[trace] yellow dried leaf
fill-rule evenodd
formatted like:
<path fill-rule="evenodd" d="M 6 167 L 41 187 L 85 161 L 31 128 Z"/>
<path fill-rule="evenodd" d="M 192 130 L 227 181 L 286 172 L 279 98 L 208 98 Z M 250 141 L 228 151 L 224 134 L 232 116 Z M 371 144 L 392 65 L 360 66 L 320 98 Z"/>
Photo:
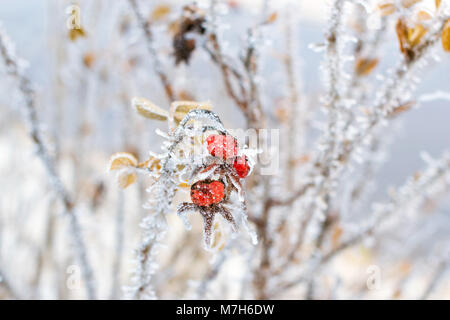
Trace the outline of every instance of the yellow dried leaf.
<path fill-rule="evenodd" d="M 91 68 L 96 59 L 95 54 L 91 52 L 87 53 L 83 56 L 83 63 L 87 68 Z"/>
<path fill-rule="evenodd" d="M 150 171 L 154 171 L 159 172 L 161 169 L 161 160 L 158 158 L 151 156 L 147 160 L 137 165 L 138 168 L 146 168 L 152 170 Z"/>
<path fill-rule="evenodd" d="M 396 26 L 396 31 L 400 46 L 400 48 L 401 52 L 405 54 L 406 52 L 406 48 L 408 40 L 407 39 L 408 30 L 406 25 L 402 19 L 398 19 Z"/>
<path fill-rule="evenodd" d="M 171 113 L 175 122 L 178 123 L 183 119 L 188 112 L 195 109 L 212 110 L 212 106 L 209 102 L 205 102 L 185 101 L 174 101 L 171 105 Z"/>
<path fill-rule="evenodd" d="M 424 10 L 421 10 L 417 12 L 416 17 L 418 21 L 426 21 L 431 19 L 432 17 L 430 13 Z"/>
<path fill-rule="evenodd" d="M 156 6 L 154 10 L 152 11 L 151 18 L 154 21 L 162 20 L 165 17 L 170 13 L 171 9 L 170 5 L 162 4 L 157 6 Z"/>
<path fill-rule="evenodd" d="M 401 2 L 403 7 L 405 8 L 409 8 L 414 5 L 423 0 L 402 0 Z"/>
<path fill-rule="evenodd" d="M 208 102 L 185 101 L 184 101 L 175 101 L 171 104 L 171 108 L 175 111 L 173 112 L 188 112 L 191 110 L 198 109 L 211 110 L 212 108 L 211 104 Z"/>
<path fill-rule="evenodd" d="M 190 185 L 184 182 L 181 183 L 180 182 L 178 186 L 181 188 L 190 188 Z"/>
<path fill-rule="evenodd" d="M 426 34 L 427 30 L 422 24 L 418 24 L 413 28 L 408 28 L 407 35 L 407 39 L 410 46 L 410 47 L 414 47 L 418 45 L 425 34 Z"/>
<path fill-rule="evenodd" d="M 184 118 L 187 113 L 188 112 L 176 112 L 173 117 L 175 121 L 177 124 Z"/>
<path fill-rule="evenodd" d="M 81 28 L 74 28 L 69 30 L 68 36 L 71 41 L 74 41 L 81 37 L 86 37 L 86 32 Z"/>
<path fill-rule="evenodd" d="M 276 12 L 274 12 L 267 18 L 266 23 L 268 24 L 272 23 L 276 21 L 278 17 L 278 13 Z"/>
<path fill-rule="evenodd" d="M 389 3 L 383 3 L 378 5 L 378 10 L 380 11 L 380 15 L 383 17 L 393 14 L 396 10 L 396 6 L 392 3 L 388 2 Z"/>
<path fill-rule="evenodd" d="M 213 229 L 214 229 L 214 237 L 211 246 L 211 248 L 221 251 L 224 247 L 225 245 L 224 236 L 222 231 L 222 227 L 219 222 L 215 222 Z"/>
<path fill-rule="evenodd" d="M 139 114 L 147 118 L 157 120 L 164 121 L 162 120 L 167 120 L 168 116 L 168 112 L 165 110 L 155 105 L 151 102 L 144 98 L 136 97 L 132 99 L 132 103 L 133 107 L 137 110 Z"/>
<path fill-rule="evenodd" d="M 442 0 L 435 0 L 435 3 L 436 9 L 440 7 L 441 1 Z"/>
<path fill-rule="evenodd" d="M 133 154 L 126 152 L 119 152 L 112 155 L 109 162 L 108 169 L 110 171 L 121 169 L 127 167 L 136 167 L 138 163 L 136 158 Z"/>
<path fill-rule="evenodd" d="M 117 177 L 117 181 L 120 187 L 124 189 L 126 188 L 137 181 L 137 173 L 136 173 L 134 168 L 123 168 L 118 172 Z"/>
<path fill-rule="evenodd" d="M 442 42 L 443 49 L 448 52 L 450 52 L 450 18 L 446 23 L 444 27 L 441 40 Z"/>
<path fill-rule="evenodd" d="M 370 74 L 378 64 L 379 60 L 378 59 L 358 58 L 355 64 L 355 72 L 360 76 L 366 76 Z"/>

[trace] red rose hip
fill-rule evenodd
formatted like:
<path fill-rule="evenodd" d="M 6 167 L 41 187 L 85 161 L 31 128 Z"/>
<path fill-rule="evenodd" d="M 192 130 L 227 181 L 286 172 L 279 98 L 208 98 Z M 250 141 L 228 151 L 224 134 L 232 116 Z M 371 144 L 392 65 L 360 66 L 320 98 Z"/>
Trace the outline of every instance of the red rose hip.
<path fill-rule="evenodd" d="M 194 204 L 201 206 L 207 206 L 221 202 L 223 200 L 225 191 L 225 187 L 223 183 L 219 181 L 199 181 L 191 186 L 191 199 Z"/>
<path fill-rule="evenodd" d="M 210 135 L 206 140 L 208 152 L 213 156 L 221 158 L 225 160 L 236 156 L 237 152 L 237 142 L 235 138 L 229 135 L 219 134 Z"/>
<path fill-rule="evenodd" d="M 248 174 L 250 170 L 250 165 L 249 165 L 247 157 L 244 155 L 243 156 L 237 157 L 234 162 L 233 165 L 234 168 L 237 174 L 240 178 L 245 178 Z"/>

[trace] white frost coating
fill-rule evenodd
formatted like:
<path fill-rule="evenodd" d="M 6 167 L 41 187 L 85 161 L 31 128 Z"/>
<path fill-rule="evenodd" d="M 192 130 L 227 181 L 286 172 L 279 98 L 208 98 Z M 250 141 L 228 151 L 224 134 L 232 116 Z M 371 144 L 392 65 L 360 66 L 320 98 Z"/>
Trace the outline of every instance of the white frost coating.
<path fill-rule="evenodd" d="M 163 146 L 165 153 L 157 156 L 162 162 L 161 174 L 157 182 L 146 190 L 151 194 L 151 199 L 145 204 L 145 208 L 152 210 L 152 214 L 142 220 L 140 225 L 143 230 L 142 240 L 136 254 L 136 260 L 137 266 L 135 270 L 133 280 L 135 284 L 130 287 L 126 288 L 127 296 L 134 299 L 157 299 L 151 285 L 151 279 L 157 268 L 156 258 L 157 252 L 161 245 L 160 243 L 167 231 L 166 214 L 170 213 L 173 198 L 180 182 L 184 182 L 182 177 L 193 172 L 198 172 L 199 166 L 204 162 L 196 160 L 196 155 L 189 152 L 179 152 L 191 146 L 186 140 L 202 135 L 205 131 L 212 130 L 227 133 L 222 123 L 217 115 L 207 110 L 196 109 L 190 111 L 183 119 L 173 134 L 168 135 L 160 131 L 156 132 L 168 140 Z M 240 209 L 238 213 L 239 219 L 252 237 L 252 242 L 256 245 L 256 235 L 249 230 L 246 222 L 247 218 L 245 210 Z M 211 176 L 218 166 L 214 165 L 204 172 L 198 173 L 194 178 L 201 180 Z M 183 221 L 186 229 L 190 230 L 191 226 L 186 216 L 181 213 L 180 217 Z M 244 201 L 243 192 L 240 187 L 239 192 L 242 202 Z M 198 127 L 198 121 L 202 125 Z M 235 187 L 239 187 L 233 182 Z"/>

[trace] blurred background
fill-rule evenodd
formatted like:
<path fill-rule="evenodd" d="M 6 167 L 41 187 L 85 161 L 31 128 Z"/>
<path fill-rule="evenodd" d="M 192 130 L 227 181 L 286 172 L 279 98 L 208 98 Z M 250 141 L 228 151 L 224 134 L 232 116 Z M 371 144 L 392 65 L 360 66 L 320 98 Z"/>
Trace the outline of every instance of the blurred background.
<path fill-rule="evenodd" d="M 139 222 L 147 211 L 141 208 L 147 197 L 145 189 L 149 182 L 144 179 L 122 192 L 106 169 L 110 155 L 119 151 L 133 152 L 140 159 L 144 159 L 150 150 L 158 153 L 162 139 L 154 133 L 156 128 L 166 129 L 165 124 L 141 118 L 132 110 L 130 102 L 134 96 L 145 97 L 163 107 L 168 107 L 169 103 L 153 70 L 152 59 L 147 53 L 143 36 L 127 1 L 3 0 L 0 4 L 0 22 L 14 43 L 17 55 L 24 59 L 25 72 L 32 82 L 36 91 L 38 115 L 43 136 L 57 162 L 58 171 L 73 195 L 96 280 L 99 298 L 121 298 L 122 286 L 130 283 L 134 252 L 140 237 Z M 67 233 L 67 222 L 62 215 L 63 209 L 49 186 L 43 166 L 34 154 L 36 150 L 28 136 L 21 106 L 23 100 L 15 82 L 0 72 L 0 271 L 17 297 L 47 299 L 84 298 L 83 286 L 69 286 L 76 265 Z M 450 93 L 450 58 L 444 55 L 438 65 L 434 61 L 418 75 L 421 82 L 417 94 L 418 107 L 402 116 L 389 129 L 389 146 L 375 180 L 373 200 L 385 200 L 388 187 L 401 185 L 406 178 L 424 166 L 419 153 L 424 150 L 436 157 L 450 147 L 450 100 L 432 98 L 431 94 L 438 92 Z M 310 49 L 311 44 L 323 42 L 326 18 L 327 1 L 277 1 L 267 1 L 270 11 L 278 12 L 278 21 L 264 30 L 264 40 L 261 46 L 261 86 L 270 120 L 276 119 L 276 107 L 283 97 L 286 81 L 279 56 L 284 44 L 281 35 L 286 8 L 292 8 L 295 21 L 295 54 L 298 59 L 298 72 L 302 79 L 300 85 L 312 110 L 319 109 L 319 99 L 323 89 L 320 68 L 322 54 Z M 186 1 L 140 1 L 143 14 L 152 18 L 155 42 L 177 93 L 187 100 L 210 101 L 228 129 L 244 127 L 244 119 L 226 95 L 218 68 L 212 66 L 205 51 L 195 51 L 189 64 L 174 65 L 169 24 L 178 18 Z M 174 214 L 169 217 L 169 227 L 166 246 L 171 250 L 162 250 L 160 258 L 162 272 L 156 280 L 158 294 L 165 299 L 191 297 L 192 282 L 199 281 L 207 270 L 211 256 L 201 248 L 201 221 L 193 216 L 194 229 L 188 233 Z M 228 0 L 220 17 L 228 54 L 238 55 L 245 31 L 258 17 L 263 1 Z M 246 276 L 240 268 L 245 261 L 237 255 L 228 262 L 233 272 L 219 275 L 208 297 L 239 298 L 239 287 L 234 288 L 232 283 Z M 400 56 L 392 27 L 380 49 L 380 71 L 393 66 Z M 371 255 L 362 251 L 348 256 L 343 269 L 356 271 L 359 281 L 367 277 L 367 266 L 374 264 Z M 66 9 L 73 4 L 79 5 L 81 22 L 85 35 L 72 40 L 68 35 Z M 371 298 L 387 298 L 398 278 L 387 271 L 385 287 L 367 294 Z M 442 214 L 443 233 L 448 232 L 450 224 L 450 201 L 447 195 L 437 210 Z M 414 290 L 426 281 L 418 277 L 401 298 L 416 298 Z M 436 298 L 450 299 L 450 287 L 447 282 L 434 293 Z M 424 253 L 419 273 L 430 273 L 428 256 Z M 387 255 L 395 255 L 402 247 L 402 243 L 395 243 Z M 185 246 L 186 237 L 199 248 Z M 226 290 L 220 285 L 228 281 L 232 285 Z M 443 242 L 442 251 L 448 250 L 448 242 Z M 191 267 L 184 271 L 179 265 L 187 264 Z M 352 297 L 350 288 L 342 297 Z M 314 139 L 308 139 L 309 146 L 314 147 Z M 410 268 L 405 261 L 399 268 Z M 311 137 L 318 135 L 312 127 Z"/>

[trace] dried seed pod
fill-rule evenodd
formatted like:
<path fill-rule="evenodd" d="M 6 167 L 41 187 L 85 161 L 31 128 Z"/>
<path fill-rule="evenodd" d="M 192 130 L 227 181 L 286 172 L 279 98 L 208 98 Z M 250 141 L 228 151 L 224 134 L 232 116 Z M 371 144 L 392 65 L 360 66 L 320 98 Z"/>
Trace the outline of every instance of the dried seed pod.
<path fill-rule="evenodd" d="M 163 121 L 168 119 L 168 112 L 165 110 L 155 105 L 151 102 L 148 99 L 136 97 L 132 99 L 132 103 L 133 107 L 137 110 L 139 114 L 147 118 L 157 120 Z"/>
<path fill-rule="evenodd" d="M 204 12 L 196 6 L 192 4 L 193 5 L 188 5 L 183 8 L 183 14 L 178 23 L 172 25 L 177 29 L 172 42 L 174 51 L 175 61 L 177 65 L 181 62 L 188 64 L 191 56 L 196 47 L 196 40 L 191 36 L 195 34 L 202 36 L 205 32 L 204 22 L 206 21 Z"/>

